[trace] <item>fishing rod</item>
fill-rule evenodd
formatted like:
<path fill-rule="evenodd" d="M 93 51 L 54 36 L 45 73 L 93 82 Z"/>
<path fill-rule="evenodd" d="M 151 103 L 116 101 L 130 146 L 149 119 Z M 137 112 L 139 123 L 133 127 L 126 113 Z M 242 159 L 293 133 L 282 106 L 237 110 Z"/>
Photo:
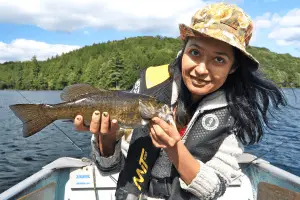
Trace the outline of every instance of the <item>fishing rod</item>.
<path fill-rule="evenodd" d="M 237 170 L 245 170 L 250 167 L 250 166 L 254 164 L 255 161 L 261 158 L 262 158 L 273 151 L 274 151 L 275 148 L 268 148 L 270 149 L 258 156 L 247 164 L 247 166 L 243 167 L 241 167 Z M 69 136 L 60 128 L 53 122 L 54 126 L 69 139 L 69 141 L 79 149 L 85 154 L 86 154 Z M 278 145 L 277 144 L 277 148 L 282 146 L 285 142 L 287 142 L 289 138 L 288 138 L 284 140 Z M 291 134 L 291 138 L 299 139 L 297 135 L 296 134 L 298 134 L 298 131 L 295 135 L 292 135 Z M 29 102 L 30 102 L 24 95 L 19 92 L 21 91 L 17 91 L 21 96 Z M 233 181 L 240 178 L 241 177 L 245 175 L 245 174 L 239 176 L 234 179 L 233 180 Z M 116 182 L 118 181 L 115 178 L 111 176 L 112 180 Z M 287 130 L 281 129 L 281 131 L 292 132 Z M 153 94 L 155 95 L 161 91 L 162 90 L 160 90 Z M 295 97 L 296 95 L 293 89 L 293 93 Z"/>
<path fill-rule="evenodd" d="M 76 144 L 66 133 L 53 122 L 52 124 L 62 133 L 66 136 L 71 143 L 80 150 L 83 154 L 88 155 L 87 153 L 83 151 L 83 149 Z M 30 103 L 31 103 L 21 92 L 17 90 L 17 91 L 24 99 Z M 48 116 L 46 115 L 45 115 L 46 117 Z"/>

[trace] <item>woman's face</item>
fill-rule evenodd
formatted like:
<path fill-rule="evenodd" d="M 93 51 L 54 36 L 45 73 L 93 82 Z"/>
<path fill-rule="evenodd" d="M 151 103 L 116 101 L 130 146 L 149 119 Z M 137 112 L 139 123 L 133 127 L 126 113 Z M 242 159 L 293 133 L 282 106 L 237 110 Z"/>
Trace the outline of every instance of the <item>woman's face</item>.
<path fill-rule="evenodd" d="M 213 92 L 220 88 L 224 83 L 228 75 L 229 74 L 234 72 L 234 69 L 231 69 L 234 62 L 234 56 L 233 47 L 226 43 L 212 38 L 204 37 L 195 37 L 189 39 L 186 46 L 182 59 L 182 74 L 183 80 L 185 84 L 191 93 L 193 100 L 199 100 L 202 96 Z"/>

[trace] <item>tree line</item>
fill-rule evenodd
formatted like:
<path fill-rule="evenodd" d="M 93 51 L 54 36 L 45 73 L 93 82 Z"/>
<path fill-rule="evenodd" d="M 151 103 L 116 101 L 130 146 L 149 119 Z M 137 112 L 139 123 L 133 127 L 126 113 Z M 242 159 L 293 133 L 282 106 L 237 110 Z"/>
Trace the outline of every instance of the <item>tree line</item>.
<path fill-rule="evenodd" d="M 151 66 L 155 66 L 172 62 L 175 57 L 182 46 L 182 42 L 178 39 L 159 36 L 154 37 L 150 36 L 127 38 L 117 41 L 110 41 L 103 43 L 83 47 L 74 51 L 50 58 L 45 61 L 38 61 L 35 55 L 30 61 L 16 62 L 6 62 L 0 65 L 0 89 L 37 90 L 62 90 L 65 86 L 77 83 L 86 83 L 99 88 L 110 89 L 130 89 L 139 76 L 140 70 L 145 67 Z M 261 69 L 266 76 L 282 87 L 300 87 L 300 58 L 295 58 L 288 54 L 277 54 L 265 48 L 249 47 L 248 51 L 256 57 L 261 62 Z"/>

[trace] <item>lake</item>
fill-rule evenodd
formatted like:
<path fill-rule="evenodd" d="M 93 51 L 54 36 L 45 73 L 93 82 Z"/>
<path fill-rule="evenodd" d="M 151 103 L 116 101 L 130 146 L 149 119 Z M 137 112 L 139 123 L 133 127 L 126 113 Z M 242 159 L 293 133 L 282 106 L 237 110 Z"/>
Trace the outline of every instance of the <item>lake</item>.
<path fill-rule="evenodd" d="M 23 138 L 22 133 L 22 123 L 12 112 L 8 106 L 12 104 L 25 103 L 44 103 L 53 104 L 61 102 L 59 95 L 61 91 L 24 91 L 2 90 L 0 93 L 0 141 L 0 193 L 34 173 L 41 169 L 45 165 L 60 157 L 66 156 L 79 158 L 84 157 L 88 157 L 90 153 L 90 140 L 91 134 L 88 132 L 78 132 L 74 131 L 73 124 L 61 121 L 56 121 L 55 124 L 63 130 L 84 152 L 78 148 L 62 133 L 52 124 L 47 127 L 39 133 L 28 138 Z M 300 176 L 300 104 L 300 89 L 284 89 L 290 105 L 298 108 L 285 108 L 278 119 L 271 119 L 272 123 L 276 129 L 271 131 L 266 131 L 263 139 L 260 144 L 255 145 L 246 148 L 246 151 L 258 156 L 264 155 L 264 159 L 279 167 L 299 176 Z"/>

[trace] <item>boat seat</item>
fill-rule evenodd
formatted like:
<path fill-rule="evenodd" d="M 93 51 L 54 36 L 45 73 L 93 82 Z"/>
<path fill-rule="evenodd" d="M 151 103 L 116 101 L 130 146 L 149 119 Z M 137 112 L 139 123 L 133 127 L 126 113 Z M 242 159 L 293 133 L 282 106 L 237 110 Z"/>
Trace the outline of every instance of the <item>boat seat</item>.
<path fill-rule="evenodd" d="M 260 182 L 258 185 L 258 187 L 257 200 L 299 200 L 300 198 L 300 193 L 295 191 L 290 190 L 282 187 L 265 182 Z"/>

